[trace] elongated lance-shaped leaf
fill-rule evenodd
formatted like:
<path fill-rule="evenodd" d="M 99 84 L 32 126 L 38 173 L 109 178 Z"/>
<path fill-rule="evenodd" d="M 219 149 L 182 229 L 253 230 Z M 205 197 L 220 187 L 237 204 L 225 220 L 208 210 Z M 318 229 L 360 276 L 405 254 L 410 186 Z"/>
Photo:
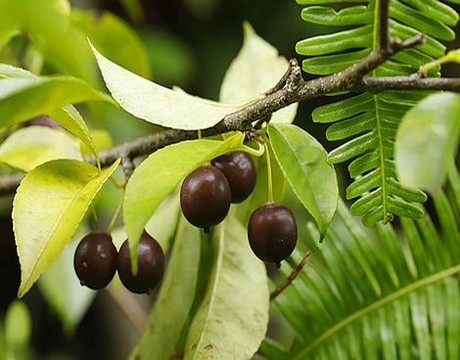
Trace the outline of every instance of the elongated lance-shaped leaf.
<path fill-rule="evenodd" d="M 326 135 L 329 141 L 346 141 L 329 154 L 329 162 L 336 163 L 352 160 L 349 166 L 350 175 L 355 180 L 347 190 L 347 199 L 357 199 L 351 209 L 353 214 L 363 216 L 363 223 L 370 226 L 379 221 L 389 221 L 396 215 L 419 219 L 423 213 L 418 203 L 425 201 L 427 197 L 419 191 L 402 186 L 397 180 L 394 162 L 394 141 L 399 124 L 403 115 L 426 94 L 426 93 L 406 91 L 386 91 L 376 94 L 364 93 L 317 108 L 312 115 L 314 122 L 331 123 Z M 302 20 L 323 26 L 347 26 L 347 29 L 308 38 L 297 43 L 296 49 L 298 53 L 307 57 L 303 62 L 303 71 L 318 75 L 327 75 L 341 71 L 355 63 L 379 47 L 379 0 L 345 2 L 339 11 L 329 5 L 335 1 L 296 0 L 300 4 L 306 5 L 302 12 Z M 452 40 L 455 32 L 450 28 L 458 22 L 458 13 L 440 1 L 431 0 L 427 1 L 416 0 L 404 1 L 396 0 L 389 2 L 389 23 L 391 36 L 405 40 L 423 32 L 427 42 L 415 48 L 402 50 L 376 69 L 369 75 L 378 76 L 408 75 L 416 72 L 420 66 L 444 54 L 445 47 L 439 40 Z M 434 68 L 430 75 L 436 75 L 439 68 Z"/>
<path fill-rule="evenodd" d="M 315 220 L 322 235 L 324 235 L 335 213 L 338 199 L 338 186 L 335 172 L 333 167 L 327 161 L 327 153 L 319 142 L 297 126 L 286 124 L 270 124 L 268 130 L 270 140 L 274 153 L 279 164 L 289 183 L 302 204 L 311 214 Z"/>
<path fill-rule="evenodd" d="M 67 76 L 61 76 L 39 77 L 23 69 L 3 64 L 0 67 L 0 128 L 9 126 L 29 120 L 34 117 L 46 114 L 52 118 L 81 140 L 97 157 L 97 153 L 87 125 L 75 107 L 69 104 L 95 100 L 113 102 L 111 98 L 80 79 Z"/>
<path fill-rule="evenodd" d="M 218 123 L 228 114 L 242 108 L 247 102 L 235 105 L 225 104 L 193 96 L 181 91 L 176 91 L 157 84 L 135 74 L 107 59 L 92 46 L 93 51 L 106 84 L 113 97 L 122 108 L 134 116 L 154 124 L 176 129 L 193 130 L 208 128 Z"/>
<path fill-rule="evenodd" d="M 75 160 L 55 160 L 44 164 L 29 172 L 21 183 L 14 198 L 12 215 L 15 238 L 21 269 L 21 281 L 17 296 L 21 297 L 28 291 L 43 272 L 60 253 L 72 236 L 98 191 L 117 168 L 119 161 L 117 161 L 110 167 L 101 171 L 89 164 Z"/>
<path fill-rule="evenodd" d="M 241 49 L 237 56 L 230 65 L 225 75 L 220 91 L 220 101 L 224 103 L 243 103 L 251 99 L 260 97 L 266 91 L 275 85 L 287 70 L 289 66 L 287 59 L 279 55 L 278 50 L 266 41 L 256 34 L 254 30 L 248 22 L 244 22 L 244 41 Z M 294 119 L 297 111 L 298 104 L 293 104 L 274 113 L 271 118 L 271 122 L 291 123 Z"/>
<path fill-rule="evenodd" d="M 61 129 L 54 129 L 41 126 L 31 126 L 16 131 L 5 140 L 0 146 L 0 162 L 8 165 L 12 167 L 26 172 L 45 162 L 62 158 L 81 160 L 80 145 L 79 141 Z"/>
<path fill-rule="evenodd" d="M 222 154 L 242 147 L 244 133 L 235 133 L 222 141 L 206 139 L 191 140 L 171 145 L 153 153 L 135 169 L 126 187 L 124 198 L 123 215 L 132 257 L 133 270 L 137 272 L 137 246 L 139 239 L 146 224 L 164 198 L 173 191 L 182 179 L 200 165 Z"/>
<path fill-rule="evenodd" d="M 266 274 L 264 264 L 254 256 L 249 247 L 245 228 L 231 213 L 226 220 L 212 231 L 213 264 L 205 295 L 192 321 L 187 337 L 184 355 L 184 359 L 212 359 L 223 358 L 248 359 L 252 357 L 260 345 L 267 329 L 269 298 Z"/>

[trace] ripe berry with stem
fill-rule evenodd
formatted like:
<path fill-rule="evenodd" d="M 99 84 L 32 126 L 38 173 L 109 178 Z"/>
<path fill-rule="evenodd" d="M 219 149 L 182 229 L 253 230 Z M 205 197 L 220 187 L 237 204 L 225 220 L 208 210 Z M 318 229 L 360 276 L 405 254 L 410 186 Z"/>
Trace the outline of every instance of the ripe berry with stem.
<path fill-rule="evenodd" d="M 251 215 L 248 225 L 248 235 L 250 247 L 256 256 L 260 259 L 267 262 L 274 262 L 278 268 L 281 261 L 290 255 L 296 246 L 297 238 L 297 227 L 295 218 L 291 211 L 286 207 L 282 205 L 274 203 L 270 203 L 257 208 Z"/>

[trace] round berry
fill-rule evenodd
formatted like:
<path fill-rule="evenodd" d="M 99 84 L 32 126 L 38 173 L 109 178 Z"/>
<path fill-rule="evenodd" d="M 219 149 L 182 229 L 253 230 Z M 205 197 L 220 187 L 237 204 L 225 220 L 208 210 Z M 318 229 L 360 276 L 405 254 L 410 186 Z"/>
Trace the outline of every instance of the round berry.
<path fill-rule="evenodd" d="M 267 262 L 273 262 L 279 267 L 280 262 L 291 254 L 296 245 L 297 239 L 297 225 L 293 214 L 288 208 L 282 205 L 270 203 L 262 206 L 256 209 L 251 215 L 248 226 L 248 235 L 250 247 L 256 256 L 260 259 Z"/>
<path fill-rule="evenodd" d="M 74 256 L 74 267 L 76 274 L 79 279 L 81 284 L 95 290 L 101 289 L 108 285 L 112 279 L 116 271 L 117 251 L 109 234 L 101 233 L 90 233 L 81 240 L 76 249 Z"/>
<path fill-rule="evenodd" d="M 195 226 L 207 229 L 211 226 L 220 223 L 226 216 L 229 210 L 231 202 L 231 196 L 229 184 L 224 174 L 218 169 L 210 165 L 204 165 L 189 174 L 183 181 L 180 194 L 180 202 L 182 211 L 186 219 Z"/>
<path fill-rule="evenodd" d="M 163 250 L 157 241 L 144 231 L 139 241 L 137 250 L 138 262 L 138 272 L 134 276 L 131 270 L 131 261 L 128 242 L 126 239 L 120 248 L 118 256 L 117 265 L 118 274 L 121 281 L 126 288 L 132 292 L 137 293 L 147 293 L 155 287 L 160 281 L 163 275 L 165 262 Z"/>
<path fill-rule="evenodd" d="M 252 192 L 256 183 L 256 171 L 254 163 L 251 157 L 248 153 L 241 151 L 236 151 L 218 157 L 212 160 L 211 164 L 223 172 L 229 183 L 231 194 L 231 203 L 239 203 L 245 200 Z"/>

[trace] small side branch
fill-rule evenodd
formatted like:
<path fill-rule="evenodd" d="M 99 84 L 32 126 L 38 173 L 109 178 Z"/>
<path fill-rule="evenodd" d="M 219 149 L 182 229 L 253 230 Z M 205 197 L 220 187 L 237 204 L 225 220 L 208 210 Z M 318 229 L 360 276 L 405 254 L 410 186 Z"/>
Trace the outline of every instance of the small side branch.
<path fill-rule="evenodd" d="M 423 35 L 419 34 L 412 38 L 402 41 L 389 37 L 388 42 L 388 51 L 376 50 L 360 61 L 339 73 L 307 81 L 302 78 L 302 72 L 297 60 L 292 59 L 289 64 L 289 68 L 276 85 L 265 93 L 264 97 L 242 109 L 227 115 L 217 124 L 210 128 L 202 130 L 202 136 L 206 137 L 233 131 L 238 131 L 249 133 L 253 130 L 253 124 L 259 121 L 265 121 L 276 111 L 296 102 L 301 102 L 335 92 L 346 91 L 352 92 L 365 91 L 377 92 L 387 90 L 447 90 L 460 92 L 460 78 L 449 79 L 441 78 L 423 78 L 417 75 L 404 77 L 368 77 L 367 74 L 382 64 L 398 51 L 418 45 L 424 41 Z M 159 132 L 138 138 L 124 144 L 116 146 L 99 154 L 102 168 L 108 166 L 120 157 L 132 160 L 149 154 L 168 145 L 197 138 L 197 131 L 189 131 L 174 129 L 164 129 Z M 16 174 L 0 177 L 0 195 L 13 194 L 23 176 Z M 382 1 L 380 5 L 384 14 L 388 6 L 388 1 Z M 90 156 L 84 160 L 95 165 L 95 158 Z M 131 166 L 126 163 L 127 175 L 129 176 Z M 382 40 L 381 46 L 386 41 Z"/>
<path fill-rule="evenodd" d="M 362 79 L 361 86 L 359 86 L 354 90 L 359 91 L 379 92 L 387 90 L 442 90 L 447 91 L 460 92 L 460 78 L 425 78 L 416 75 L 412 76 L 379 77 L 365 77 Z"/>
<path fill-rule="evenodd" d="M 311 256 L 311 252 L 307 252 L 301 260 L 296 266 L 291 273 L 270 295 L 270 300 L 272 301 L 278 296 L 288 287 L 289 287 L 296 278 L 300 273 L 309 260 Z"/>

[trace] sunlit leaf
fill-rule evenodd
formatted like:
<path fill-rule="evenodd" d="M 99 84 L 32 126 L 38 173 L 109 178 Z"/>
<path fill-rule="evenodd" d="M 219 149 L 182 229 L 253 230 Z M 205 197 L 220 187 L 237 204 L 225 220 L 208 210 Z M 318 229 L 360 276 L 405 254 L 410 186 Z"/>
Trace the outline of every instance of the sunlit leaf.
<path fill-rule="evenodd" d="M 244 43 L 238 55 L 233 61 L 227 71 L 222 84 L 220 92 L 220 101 L 227 103 L 243 103 L 261 96 L 278 82 L 289 67 L 288 61 L 283 57 L 279 55 L 277 49 L 256 34 L 254 30 L 248 22 L 244 22 Z M 285 122 L 289 123 L 293 121 L 296 114 L 298 104 L 295 103 L 274 113 L 271 120 L 273 122 Z"/>
<path fill-rule="evenodd" d="M 113 97 L 123 109 L 135 116 L 151 123 L 171 128 L 190 130 L 202 129 L 210 127 L 222 120 L 224 116 L 243 107 L 245 105 L 228 105 L 204 99 L 164 87 L 139 76 L 125 69 L 106 58 L 92 47 L 105 82 Z"/>
<path fill-rule="evenodd" d="M 423 189 L 434 193 L 439 191 L 445 180 L 448 168 L 457 150 L 460 132 L 460 95 L 446 92 L 432 95 L 424 99 L 415 107 L 406 113 L 397 134 L 395 148 L 396 167 L 400 181 L 406 186 Z"/>
<path fill-rule="evenodd" d="M 80 79 L 67 76 L 54 76 L 50 77 L 24 77 L 4 78 L 0 79 L 0 127 L 7 127 L 30 119 L 39 115 L 46 114 L 50 111 L 72 103 L 77 103 L 96 100 L 101 101 L 111 101 L 109 97 L 93 88 L 92 86 Z"/>
<path fill-rule="evenodd" d="M 206 293 L 189 329 L 185 348 L 184 359 L 248 359 L 252 357 L 259 347 L 267 329 L 268 317 L 269 297 L 265 267 L 261 261 L 254 256 L 249 247 L 245 228 L 233 216 L 229 216 L 226 221 L 214 229 L 212 235 L 214 254 L 214 261 L 207 287 Z"/>
<path fill-rule="evenodd" d="M 74 138 L 64 131 L 59 129 L 55 129 L 41 126 L 32 126 L 17 130 L 4 141 L 0 146 L 0 162 L 8 165 L 12 167 L 26 172 L 31 170 L 37 166 L 48 161 L 63 158 L 80 160 L 81 156 L 79 148 L 79 141 Z"/>
<path fill-rule="evenodd" d="M 244 137 L 243 133 L 236 133 L 223 141 L 204 139 L 186 141 L 168 146 L 153 153 L 135 169 L 126 187 L 124 199 L 123 216 L 130 243 L 131 254 L 135 260 L 137 244 L 144 227 L 164 198 L 173 191 L 183 178 L 203 163 L 227 152 L 241 147 Z M 132 262 L 137 265 L 137 260 Z"/>
<path fill-rule="evenodd" d="M 56 258 L 70 239 L 82 219 L 94 197 L 118 166 L 118 160 L 112 166 L 99 172 L 97 168 L 89 164 L 74 160 L 55 160 L 44 164 L 29 172 L 21 183 L 14 199 L 12 217 L 16 243 L 21 269 L 21 281 L 17 296 L 22 297 L 31 287 L 43 272 Z"/>
<path fill-rule="evenodd" d="M 327 153 L 320 143 L 307 133 L 295 125 L 283 124 L 273 124 L 269 126 L 268 131 L 275 156 L 295 193 L 303 205 L 311 214 L 317 223 L 320 231 L 324 235 L 336 211 L 338 198 L 338 186 L 335 172 L 333 167 L 327 161 Z"/>

